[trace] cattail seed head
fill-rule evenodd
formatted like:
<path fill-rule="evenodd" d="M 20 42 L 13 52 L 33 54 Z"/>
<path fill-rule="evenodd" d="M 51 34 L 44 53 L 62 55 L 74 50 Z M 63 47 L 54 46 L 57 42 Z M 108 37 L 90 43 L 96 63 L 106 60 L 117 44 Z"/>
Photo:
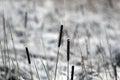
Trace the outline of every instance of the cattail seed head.
<path fill-rule="evenodd" d="M 58 45 L 59 48 L 61 45 L 62 38 L 63 30 L 63 25 L 61 25 L 59 36 Z"/>
<path fill-rule="evenodd" d="M 74 66 L 72 66 L 71 78 L 71 80 L 75 79 L 74 78 Z"/>
<path fill-rule="evenodd" d="M 29 51 L 27 47 L 25 47 L 27 55 L 29 65 L 30 63 L 31 65 L 30 54 L 29 56 Z"/>
<path fill-rule="evenodd" d="M 4 13 L 2 17 L 3 23 L 3 27 L 5 31 L 5 18 Z"/>
<path fill-rule="evenodd" d="M 28 13 L 26 11 L 25 13 L 25 19 L 24 26 L 26 29 L 27 25 L 28 17 Z"/>
<path fill-rule="evenodd" d="M 70 39 L 67 39 L 67 61 L 69 61 L 70 57 Z"/>

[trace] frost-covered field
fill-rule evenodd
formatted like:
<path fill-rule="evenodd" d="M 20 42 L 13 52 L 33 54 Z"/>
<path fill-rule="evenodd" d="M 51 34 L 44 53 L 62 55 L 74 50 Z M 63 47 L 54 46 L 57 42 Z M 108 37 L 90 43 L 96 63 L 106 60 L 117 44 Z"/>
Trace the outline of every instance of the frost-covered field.
<path fill-rule="evenodd" d="M 54 76 L 56 62 L 57 58 L 58 44 L 58 39 L 60 27 L 62 23 L 64 26 L 64 32 L 62 44 L 60 50 L 57 75 L 57 80 L 66 80 L 67 78 L 67 49 L 66 44 L 68 37 L 71 41 L 70 61 L 69 71 L 71 75 L 71 66 L 74 65 L 75 69 L 74 80 L 115 80 L 114 71 L 111 64 L 116 62 L 114 58 L 116 54 L 120 54 L 119 44 L 120 44 L 120 1 L 116 0 L 113 1 L 112 4 L 106 0 L 50 0 L 0 0 L 0 58 L 0 80 L 18 80 L 13 78 L 17 76 L 22 80 L 31 80 L 30 71 L 32 74 L 34 80 L 41 80 L 48 80 L 48 75 L 51 80 L 53 80 L 55 75 Z M 29 50 L 31 59 L 31 67 L 28 63 L 27 57 L 25 49 L 25 46 L 27 46 Z M 26 26 L 26 30 L 24 26 L 25 20 L 25 11 L 28 15 L 27 28 Z M 118 79 L 120 78 L 119 67 L 117 67 Z M 5 18 L 5 25 L 3 28 L 3 13 Z M 14 53 L 18 54 L 17 55 L 18 67 L 17 66 L 15 55 Z M 81 53 L 83 58 L 81 60 Z M 10 36 L 12 31 L 12 37 Z M 109 56 L 111 52 L 112 56 Z M 46 74 L 46 70 L 47 72 L 49 74 Z M 119 59 L 119 55 L 118 57 L 117 59 Z M 26 38 L 25 36 L 26 33 Z"/>

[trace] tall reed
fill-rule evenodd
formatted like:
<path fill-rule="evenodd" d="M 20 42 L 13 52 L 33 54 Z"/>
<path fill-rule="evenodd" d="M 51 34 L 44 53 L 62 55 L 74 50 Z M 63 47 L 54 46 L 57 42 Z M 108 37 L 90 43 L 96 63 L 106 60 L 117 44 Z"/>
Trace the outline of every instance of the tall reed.
<path fill-rule="evenodd" d="M 4 54 L 4 61 L 5 63 L 4 65 L 6 68 L 7 64 L 7 59 L 6 46 L 6 36 L 7 38 L 6 31 L 6 25 L 4 24 L 6 24 L 4 15 L 4 13 L 2 17 L 3 23 L 3 28 L 4 40 L 4 52 L 3 50 Z"/>
<path fill-rule="evenodd" d="M 27 40 L 27 28 L 28 18 L 28 14 L 29 13 L 25 12 L 25 15 L 24 20 L 25 18 L 24 24 L 25 32 L 24 33 L 25 41 L 24 46 L 26 51 L 28 62 L 30 70 L 31 80 L 33 80 L 32 70 L 31 63 L 30 54 L 28 49 Z"/>
<path fill-rule="evenodd" d="M 69 66 L 70 54 L 70 39 L 67 39 L 67 80 L 69 80 Z"/>
<path fill-rule="evenodd" d="M 29 52 L 28 47 L 25 47 L 26 52 L 27 56 L 28 62 L 30 68 L 31 80 L 35 80 L 33 78 L 31 65 L 30 53 Z"/>
<path fill-rule="evenodd" d="M 27 46 L 27 28 L 28 18 L 28 14 L 29 13 L 25 12 L 25 17 L 24 26 L 25 30 L 24 34 L 25 42 L 24 46 Z"/>
<path fill-rule="evenodd" d="M 60 30 L 58 42 L 58 50 L 56 63 L 55 70 L 55 75 L 54 80 L 56 80 L 57 70 L 59 57 L 59 52 L 62 40 L 63 30 L 63 25 L 61 25 Z"/>

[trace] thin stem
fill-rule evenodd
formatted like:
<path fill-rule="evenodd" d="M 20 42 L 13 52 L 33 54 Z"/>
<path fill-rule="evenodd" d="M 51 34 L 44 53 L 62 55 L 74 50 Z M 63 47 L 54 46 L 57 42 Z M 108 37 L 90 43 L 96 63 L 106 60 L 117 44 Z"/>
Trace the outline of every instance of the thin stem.
<path fill-rule="evenodd" d="M 54 80 L 56 80 L 57 70 L 58 66 L 59 54 L 59 49 L 61 48 L 58 48 L 57 58 L 56 63 L 55 71 L 55 75 Z"/>
<path fill-rule="evenodd" d="M 70 54 L 70 41 L 71 40 L 67 39 L 67 80 L 69 80 L 69 66 Z"/>
<path fill-rule="evenodd" d="M 40 78 L 37 67 L 34 61 L 35 68 L 39 79 L 40 80 Z"/>
<path fill-rule="evenodd" d="M 69 61 L 67 61 L 67 80 L 69 80 Z"/>

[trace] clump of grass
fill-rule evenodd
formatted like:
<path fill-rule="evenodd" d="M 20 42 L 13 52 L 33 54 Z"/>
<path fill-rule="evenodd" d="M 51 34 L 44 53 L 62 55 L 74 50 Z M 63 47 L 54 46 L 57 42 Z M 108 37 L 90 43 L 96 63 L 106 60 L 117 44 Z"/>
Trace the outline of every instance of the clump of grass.
<path fill-rule="evenodd" d="M 7 41 L 7 32 L 6 32 L 6 28 L 8 28 L 8 30 L 10 34 L 10 36 L 12 41 L 13 49 L 15 55 L 15 60 L 17 65 L 16 67 L 16 75 L 17 75 L 17 79 L 19 79 L 19 64 L 18 64 L 18 57 L 17 57 L 17 52 L 15 47 L 15 43 L 14 43 L 13 34 L 12 34 L 12 30 L 10 26 L 6 27 L 6 21 L 5 21 L 4 13 L 2 17 L 3 17 L 3 31 L 4 31 L 5 43 L 4 44 L 6 43 L 6 45 L 4 45 L 4 49 L 8 50 L 8 44 L 7 43 L 9 42 Z M 8 59 L 9 60 L 8 63 L 9 63 L 9 67 L 10 67 L 10 56 L 8 51 L 5 52 L 5 56 L 3 56 L 5 59 L 4 62 L 7 67 L 7 56 L 8 56 Z M 5 46 L 6 46 L 6 47 Z M 7 54 L 8 53 L 8 54 Z M 12 59 L 11 60 L 12 60 Z"/>

